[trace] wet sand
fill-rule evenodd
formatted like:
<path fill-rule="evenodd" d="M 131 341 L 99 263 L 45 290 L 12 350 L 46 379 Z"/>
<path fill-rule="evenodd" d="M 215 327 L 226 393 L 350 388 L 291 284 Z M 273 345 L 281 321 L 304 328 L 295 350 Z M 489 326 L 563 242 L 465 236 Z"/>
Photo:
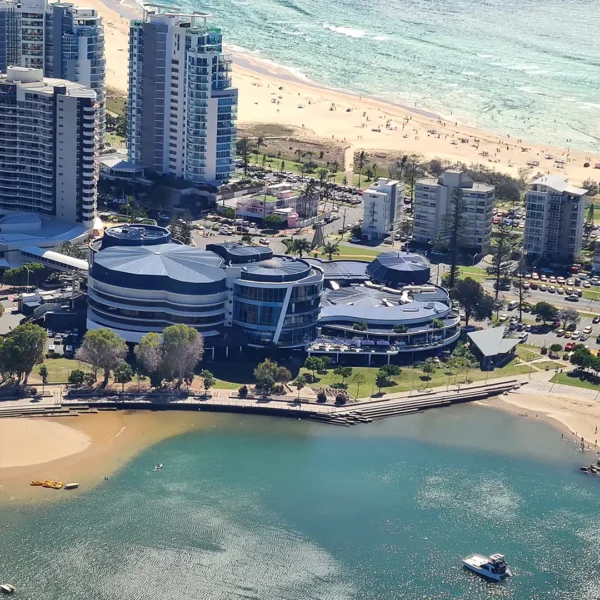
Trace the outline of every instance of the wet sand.
<path fill-rule="evenodd" d="M 0 502 L 39 502 L 55 500 L 65 496 L 83 492 L 103 482 L 105 476 L 109 476 L 129 461 L 136 454 L 162 440 L 182 433 L 210 428 L 218 417 L 210 414 L 185 412 L 116 411 L 59 419 L 5 419 L 1 421 L 0 435 L 13 429 L 2 442 L 12 446 L 9 453 L 3 459 L 0 471 Z M 69 492 L 29 486 L 30 481 L 37 479 L 51 479 L 66 482 L 80 482 L 80 489 Z"/>

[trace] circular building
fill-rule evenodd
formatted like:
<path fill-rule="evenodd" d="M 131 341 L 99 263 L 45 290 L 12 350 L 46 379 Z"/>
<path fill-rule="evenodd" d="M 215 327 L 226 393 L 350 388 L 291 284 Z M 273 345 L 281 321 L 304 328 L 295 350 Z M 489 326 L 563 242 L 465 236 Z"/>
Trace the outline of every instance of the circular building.
<path fill-rule="evenodd" d="M 233 299 L 232 322 L 243 329 L 250 344 L 262 346 L 270 343 L 285 347 L 301 346 L 315 338 L 323 280 L 323 273 L 303 260 L 285 256 L 278 256 L 270 259 L 241 266 L 237 269 L 233 287 Z"/>
<path fill-rule="evenodd" d="M 169 243 L 154 245 L 118 245 L 106 248 L 96 253 L 88 275 L 88 329 L 108 327 L 115 330 L 128 342 L 138 342 L 148 331 L 161 332 L 167 326 L 183 323 L 194 327 L 205 337 L 217 336 L 225 320 L 227 294 L 225 270 L 221 268 L 223 260 L 214 253 L 188 246 Z"/>
<path fill-rule="evenodd" d="M 95 249 L 100 250 L 115 246 L 148 246 L 152 245 L 165 244 L 171 242 L 171 234 L 169 230 L 165 228 L 153 225 L 129 224 L 106 229 L 102 238 L 98 240 L 99 244 Z"/>
<path fill-rule="evenodd" d="M 430 279 L 431 272 L 430 268 L 430 264 L 426 258 L 420 254 L 404 253 L 397 251 L 393 251 L 381 254 L 368 265 L 367 269 L 367 273 L 374 282 L 382 284 L 389 287 L 402 287 L 408 285 L 421 285 L 427 283 Z"/>
<path fill-rule="evenodd" d="M 231 242 L 225 242 L 216 244 L 207 244 L 206 250 L 211 251 L 222 257 L 227 264 L 243 264 L 267 260 L 273 257 L 273 252 L 271 248 L 267 246 L 256 246 L 247 244 Z"/>

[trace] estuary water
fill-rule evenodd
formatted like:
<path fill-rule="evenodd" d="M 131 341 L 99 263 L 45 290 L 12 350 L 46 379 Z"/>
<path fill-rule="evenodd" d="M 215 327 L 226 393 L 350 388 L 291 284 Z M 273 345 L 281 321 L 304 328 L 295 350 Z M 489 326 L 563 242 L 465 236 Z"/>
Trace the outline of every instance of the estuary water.
<path fill-rule="evenodd" d="M 212 24 L 223 28 L 224 39 L 238 50 L 286 66 L 294 74 L 334 88 L 381 97 L 408 106 L 417 106 L 466 123 L 533 141 L 600 151 L 600 5 L 598 0 L 370 0 L 166 0 L 170 4 L 213 13 Z"/>
<path fill-rule="evenodd" d="M 286 600 L 329 599 L 433 599 L 596 600 L 599 596 L 600 523 L 598 517 L 600 482 L 576 472 L 584 459 L 558 432 L 542 422 L 478 406 L 459 406 L 352 428 L 338 428 L 302 422 L 223 414 L 214 428 L 169 439 L 145 451 L 111 478 L 89 492 L 52 504 L 0 507 L 0 580 L 16 584 L 20 600 L 146 600 L 163 597 L 181 600 L 227 599 Z M 472 552 L 504 552 L 517 575 L 501 585 L 488 584 L 463 570 L 459 559 Z M 152 471 L 159 461 L 165 469 Z"/>

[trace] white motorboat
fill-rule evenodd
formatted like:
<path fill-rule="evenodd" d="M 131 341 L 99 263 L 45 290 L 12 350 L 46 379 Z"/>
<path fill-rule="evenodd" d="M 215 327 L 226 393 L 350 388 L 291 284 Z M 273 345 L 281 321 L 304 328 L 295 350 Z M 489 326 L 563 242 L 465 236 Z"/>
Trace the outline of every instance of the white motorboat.
<path fill-rule="evenodd" d="M 73 482 L 71 483 L 67 483 L 64 485 L 64 489 L 67 490 L 75 489 L 79 487 L 79 483 L 77 482 Z"/>
<path fill-rule="evenodd" d="M 504 554 L 494 554 L 488 557 L 477 554 L 475 554 L 462 560 L 464 566 L 473 572 L 493 581 L 501 581 L 508 577 L 513 576 L 505 560 Z"/>
<path fill-rule="evenodd" d="M 0 591 L 7 594 L 11 594 L 15 592 L 16 590 L 15 586 L 14 586 L 10 584 L 4 584 L 0 585 Z"/>

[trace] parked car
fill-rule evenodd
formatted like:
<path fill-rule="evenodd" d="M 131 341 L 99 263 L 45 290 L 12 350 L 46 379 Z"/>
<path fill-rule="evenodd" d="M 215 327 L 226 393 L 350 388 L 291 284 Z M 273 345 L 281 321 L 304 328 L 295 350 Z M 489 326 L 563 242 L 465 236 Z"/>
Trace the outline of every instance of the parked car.
<path fill-rule="evenodd" d="M 362 242 L 361 238 L 353 237 L 349 240 L 350 242 L 351 243 L 358 244 Z"/>
<path fill-rule="evenodd" d="M 565 351 L 570 351 L 575 347 L 575 343 L 573 342 L 568 342 L 565 346 Z"/>

